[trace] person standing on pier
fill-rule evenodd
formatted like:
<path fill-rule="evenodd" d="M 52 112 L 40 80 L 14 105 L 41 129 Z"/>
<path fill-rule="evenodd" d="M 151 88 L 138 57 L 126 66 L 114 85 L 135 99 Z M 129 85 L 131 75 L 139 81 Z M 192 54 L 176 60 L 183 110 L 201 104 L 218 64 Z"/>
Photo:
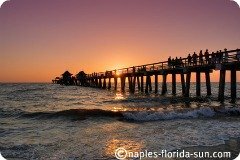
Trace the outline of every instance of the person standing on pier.
<path fill-rule="evenodd" d="M 175 59 L 175 66 L 178 67 L 180 66 L 179 60 L 177 56 Z"/>
<path fill-rule="evenodd" d="M 180 56 L 179 61 L 180 66 L 184 67 L 183 61 L 182 60 L 182 56 L 181 58 Z"/>
<path fill-rule="evenodd" d="M 211 64 L 215 64 L 216 62 L 216 54 L 213 52 L 212 51 L 211 58 Z"/>
<path fill-rule="evenodd" d="M 174 69 L 175 67 L 175 61 L 174 57 L 171 61 L 171 64 Z"/>
<path fill-rule="evenodd" d="M 220 63 L 221 59 L 221 55 L 219 51 L 218 50 L 215 54 L 215 63 Z"/>
<path fill-rule="evenodd" d="M 225 54 L 224 55 L 224 62 L 228 62 L 228 53 L 226 47 L 224 50 Z"/>
<path fill-rule="evenodd" d="M 209 58 L 209 53 L 207 48 L 204 54 L 206 63 L 207 64 L 209 64 L 210 59 Z"/>
<path fill-rule="evenodd" d="M 203 65 L 203 57 L 202 50 L 200 50 L 199 57 L 199 61 L 200 65 Z"/>
<path fill-rule="evenodd" d="M 197 65 L 197 57 L 198 57 L 195 51 L 194 54 L 192 56 L 193 60 L 193 64 L 196 65 Z"/>
<path fill-rule="evenodd" d="M 219 52 L 219 62 L 218 60 L 219 63 L 223 62 L 223 53 L 221 49 Z"/>
<path fill-rule="evenodd" d="M 136 69 L 135 70 L 135 66 L 133 66 L 133 73 L 135 73 Z"/>
<path fill-rule="evenodd" d="M 190 66 L 192 62 L 191 63 L 192 59 L 192 58 L 190 54 L 189 54 L 187 58 L 188 60 L 188 66 Z"/>
<path fill-rule="evenodd" d="M 143 71 L 146 71 L 146 66 L 144 64 L 143 69 Z"/>
<path fill-rule="evenodd" d="M 172 61 L 171 59 L 171 55 L 168 59 L 168 67 L 171 68 L 171 64 L 172 66 L 171 62 L 172 64 L 171 60 Z"/>

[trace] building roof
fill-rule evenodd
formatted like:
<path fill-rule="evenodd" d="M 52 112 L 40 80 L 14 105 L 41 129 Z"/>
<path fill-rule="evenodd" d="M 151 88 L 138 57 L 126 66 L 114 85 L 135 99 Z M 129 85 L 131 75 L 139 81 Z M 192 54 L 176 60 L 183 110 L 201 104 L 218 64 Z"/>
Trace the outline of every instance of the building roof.
<path fill-rule="evenodd" d="M 71 76 L 72 75 L 69 71 L 65 71 L 62 75 L 63 76 Z"/>

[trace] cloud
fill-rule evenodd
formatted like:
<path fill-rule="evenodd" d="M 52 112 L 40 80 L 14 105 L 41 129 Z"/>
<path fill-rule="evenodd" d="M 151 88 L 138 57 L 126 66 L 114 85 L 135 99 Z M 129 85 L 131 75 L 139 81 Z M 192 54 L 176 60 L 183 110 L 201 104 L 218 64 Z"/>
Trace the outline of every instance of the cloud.
<path fill-rule="evenodd" d="M 2 4 L 7 1 L 10 1 L 8 0 L 0 0 L 0 7 L 1 9 Z"/>
<path fill-rule="evenodd" d="M 230 0 L 236 2 L 240 8 L 240 0 Z"/>

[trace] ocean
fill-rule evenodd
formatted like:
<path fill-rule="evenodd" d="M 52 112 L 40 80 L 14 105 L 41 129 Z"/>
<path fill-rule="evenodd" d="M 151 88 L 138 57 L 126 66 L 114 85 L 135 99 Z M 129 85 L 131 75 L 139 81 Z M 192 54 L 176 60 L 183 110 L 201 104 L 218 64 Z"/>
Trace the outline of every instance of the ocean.
<path fill-rule="evenodd" d="M 230 103 L 230 83 L 227 83 L 225 92 L 226 98 L 224 103 L 217 102 L 218 87 L 218 83 L 212 83 L 212 96 L 207 97 L 205 83 L 202 84 L 202 97 L 195 97 L 195 83 L 191 84 L 191 98 L 185 98 L 181 96 L 181 84 L 177 83 L 177 96 L 171 95 L 171 84 L 168 82 L 168 94 L 164 96 L 157 94 L 151 93 L 147 95 L 140 93 L 131 94 L 126 90 L 125 94 L 119 91 L 109 90 L 103 90 L 96 88 L 91 88 L 76 86 L 63 86 L 55 84 L 42 83 L 22 83 L 10 84 L 0 83 L 0 153 L 7 159 L 48 159 L 65 160 L 84 159 L 88 160 L 95 159 L 116 159 L 115 154 L 115 150 L 122 147 L 128 151 L 138 152 L 147 150 L 157 152 L 162 150 L 173 151 L 186 149 L 195 150 L 214 150 L 218 151 L 219 146 L 231 146 L 226 148 L 233 151 L 235 156 L 240 150 L 238 141 L 240 137 L 240 101 L 239 97 L 240 89 L 240 82 L 237 86 L 237 99 L 236 103 Z"/>

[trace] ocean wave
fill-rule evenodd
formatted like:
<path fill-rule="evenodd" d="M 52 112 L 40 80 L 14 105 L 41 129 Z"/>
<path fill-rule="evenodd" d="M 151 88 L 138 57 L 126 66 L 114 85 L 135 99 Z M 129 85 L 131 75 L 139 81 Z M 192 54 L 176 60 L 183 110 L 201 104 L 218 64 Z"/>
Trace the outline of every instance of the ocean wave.
<path fill-rule="evenodd" d="M 73 109 L 54 112 L 31 112 L 25 113 L 20 116 L 22 118 L 59 118 L 63 117 L 76 120 L 84 120 L 88 118 L 89 117 L 110 117 L 114 118 L 115 117 L 120 118 L 127 121 L 141 121 L 139 122 L 165 120 L 182 119 L 203 118 L 207 118 L 221 116 L 239 116 L 240 114 L 240 108 L 218 109 L 207 107 L 200 107 L 202 108 L 188 110 L 184 110 L 170 111 L 166 110 L 162 111 L 113 111 L 109 110 L 93 109 Z"/>
<path fill-rule="evenodd" d="M 213 109 L 206 107 L 207 108 L 202 108 L 189 111 L 185 112 L 170 111 L 170 112 L 161 111 L 155 112 L 147 112 L 149 111 L 133 113 L 127 112 L 123 114 L 126 119 L 138 121 L 150 121 L 163 120 L 180 119 L 192 118 L 196 118 L 200 116 L 207 117 L 212 117 L 215 115 L 215 111 Z"/>
<path fill-rule="evenodd" d="M 12 117 L 16 116 L 22 113 L 23 111 L 19 109 L 6 109 L 0 108 L 0 116 L 1 118 Z"/>
<path fill-rule="evenodd" d="M 123 116 L 121 112 L 115 112 L 106 110 L 96 109 L 69 109 L 71 110 L 66 110 L 54 112 L 35 112 L 22 114 L 20 117 L 29 118 L 54 118 L 63 117 L 72 118 L 80 120 L 83 120 L 87 118 L 88 117 L 121 117 Z"/>
<path fill-rule="evenodd" d="M 163 120 L 182 119 L 187 119 L 203 117 L 212 117 L 216 116 L 233 115 L 240 115 L 240 109 L 238 108 L 224 109 L 218 110 L 213 108 L 207 107 L 200 107 L 202 108 L 186 111 L 168 111 L 170 112 L 162 111 L 154 112 L 150 111 L 132 112 L 127 112 L 123 113 L 124 118 L 128 120 L 139 121 L 152 121 Z"/>
<path fill-rule="evenodd" d="M 37 87 L 33 88 L 22 88 L 11 91 L 10 94 L 15 94 L 28 93 L 37 92 L 46 90 L 46 88 L 42 87 Z"/>

